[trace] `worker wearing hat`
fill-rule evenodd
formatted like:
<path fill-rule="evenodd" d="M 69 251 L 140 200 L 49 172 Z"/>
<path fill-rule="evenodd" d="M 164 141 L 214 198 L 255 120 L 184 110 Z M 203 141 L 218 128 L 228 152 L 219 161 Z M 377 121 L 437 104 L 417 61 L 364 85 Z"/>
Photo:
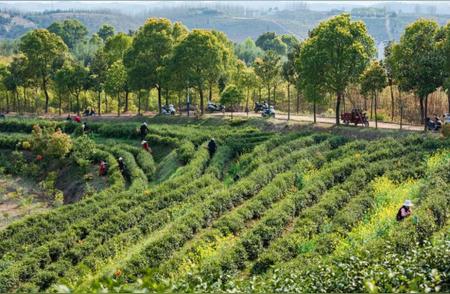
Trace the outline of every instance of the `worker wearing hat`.
<path fill-rule="evenodd" d="M 396 217 L 397 221 L 401 221 L 407 217 L 411 215 L 412 211 L 411 210 L 411 206 L 412 208 L 413 204 L 411 200 L 405 200 L 404 204 L 402 206 L 399 210 Z"/>

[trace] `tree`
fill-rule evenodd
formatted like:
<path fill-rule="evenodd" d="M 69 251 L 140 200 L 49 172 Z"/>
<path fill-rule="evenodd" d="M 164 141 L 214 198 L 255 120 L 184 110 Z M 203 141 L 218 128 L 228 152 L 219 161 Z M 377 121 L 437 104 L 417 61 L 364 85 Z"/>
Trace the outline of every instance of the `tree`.
<path fill-rule="evenodd" d="M 448 104 L 448 113 L 450 113 L 450 23 L 446 23 L 448 24 L 442 28 L 443 39 L 442 40 L 440 46 L 442 54 L 442 55 L 445 59 L 445 62 L 443 63 L 444 69 L 443 71 L 444 75 L 443 87 L 446 91 L 447 92 Z"/>
<path fill-rule="evenodd" d="M 392 59 L 395 63 L 395 74 L 400 87 L 405 90 L 414 92 L 419 101 L 420 106 L 421 120 L 424 125 L 427 114 L 428 99 L 428 95 L 436 90 L 442 83 L 444 79 L 444 69 L 442 65 L 446 63 L 444 56 L 440 51 L 437 42 L 439 27 L 437 23 L 430 20 L 420 19 L 407 27 L 398 44 L 393 45 L 392 52 Z"/>
<path fill-rule="evenodd" d="M 373 61 L 365 71 L 362 75 L 361 80 L 361 92 L 365 94 L 370 93 L 374 102 L 375 118 L 375 125 L 377 129 L 378 118 L 377 117 L 377 112 L 378 104 L 377 106 L 378 94 L 387 86 L 387 75 L 385 70 L 381 64 L 377 61 Z"/>
<path fill-rule="evenodd" d="M 233 77 L 234 84 L 240 89 L 246 89 L 246 96 L 245 94 L 246 101 L 246 105 L 245 110 L 248 117 L 249 111 L 249 104 L 250 92 L 251 88 L 257 87 L 257 78 L 253 68 L 247 67 L 242 60 L 237 61 Z"/>
<path fill-rule="evenodd" d="M 282 40 L 282 39 L 273 32 L 266 32 L 259 36 L 256 41 L 256 45 L 265 51 L 273 51 L 277 53 L 279 55 L 286 55 L 287 50 L 287 46 Z"/>
<path fill-rule="evenodd" d="M 290 120 L 290 115 L 291 97 L 290 86 L 297 83 L 298 77 L 296 66 L 296 60 L 299 56 L 300 50 L 300 46 L 298 43 L 289 51 L 287 60 L 283 65 L 282 70 L 282 74 L 284 79 L 287 83 L 288 108 L 288 120 Z"/>
<path fill-rule="evenodd" d="M 23 111 L 23 104 L 22 108 L 20 104 L 19 93 L 19 87 L 23 87 L 24 93 L 24 105 L 25 103 L 25 88 L 26 88 L 29 76 L 29 70 L 28 61 L 26 57 L 22 55 L 18 55 L 20 56 L 15 56 L 11 62 L 7 67 L 7 74 L 4 80 L 4 82 L 6 89 L 13 93 L 13 106 L 15 110 Z"/>
<path fill-rule="evenodd" d="M 35 79 L 40 81 L 41 87 L 44 91 L 45 97 L 45 112 L 48 113 L 49 96 L 48 89 L 48 85 L 50 78 L 55 71 L 62 66 L 67 51 L 67 47 L 60 37 L 44 29 L 37 29 L 25 35 L 21 40 L 19 47 L 26 57 L 27 56 L 30 73 Z"/>
<path fill-rule="evenodd" d="M 108 68 L 108 63 L 106 55 L 103 50 L 98 50 L 95 55 L 91 63 L 90 70 L 90 79 L 92 84 L 92 88 L 97 92 L 97 111 L 98 115 L 101 115 L 101 93 L 103 92 L 106 80 L 106 76 Z"/>
<path fill-rule="evenodd" d="M 175 48 L 171 67 L 173 72 L 178 76 L 184 85 L 196 88 L 200 96 L 200 110 L 202 115 L 204 111 L 204 91 L 206 84 L 209 80 L 211 73 L 218 72 L 222 72 L 224 68 L 223 59 L 223 53 L 216 36 L 208 30 L 193 30 L 189 35 L 180 42 Z"/>
<path fill-rule="evenodd" d="M 319 59 L 312 56 L 305 57 L 308 59 L 314 59 L 318 64 L 318 68 L 323 69 L 323 84 L 321 88 L 327 92 L 336 94 L 337 98 L 336 103 L 336 124 L 340 124 L 340 106 L 343 95 L 346 88 L 350 83 L 357 80 L 375 54 L 374 40 L 370 37 L 363 22 L 359 21 L 351 21 L 349 14 L 342 14 L 319 24 L 319 26 L 313 29 L 308 40 L 303 47 L 303 51 L 309 47 L 315 49 L 312 51 L 307 49 L 308 55 L 316 55 L 322 57 Z"/>
<path fill-rule="evenodd" d="M 161 103 L 162 88 L 168 84 L 168 75 L 167 68 L 170 58 L 173 53 L 174 47 L 184 35 L 188 32 L 177 24 L 175 27 L 168 19 L 149 18 L 146 22 L 136 33 L 129 51 L 125 57 L 124 62 L 127 68 L 127 73 L 130 78 L 131 86 L 134 90 L 156 88 L 158 92 L 158 107 L 159 113 L 161 113 L 162 101 Z"/>
<path fill-rule="evenodd" d="M 86 26 L 79 21 L 75 19 L 68 19 L 61 22 L 55 22 L 48 27 L 48 31 L 49 31 L 61 37 L 64 42 L 71 50 L 75 48 L 77 44 L 78 44 L 84 40 L 88 33 Z"/>
<path fill-rule="evenodd" d="M 244 96 L 241 90 L 236 86 L 232 84 L 229 84 L 224 90 L 221 95 L 220 102 L 222 104 L 230 108 L 231 113 L 231 117 L 233 117 L 234 107 L 239 105 L 243 100 Z"/>
<path fill-rule="evenodd" d="M 112 65 L 108 70 L 106 76 L 106 83 L 105 88 L 108 93 L 116 96 L 118 104 L 117 110 L 118 112 L 118 116 L 120 116 L 121 110 L 120 112 L 121 102 L 120 94 L 125 91 L 126 84 L 127 80 L 127 75 L 126 70 L 122 61 L 123 60 L 118 60 L 112 64 Z"/>
<path fill-rule="evenodd" d="M 270 105 L 270 90 L 273 84 L 277 77 L 280 73 L 281 67 L 280 56 L 275 53 L 276 52 L 269 50 L 271 51 L 266 52 L 262 59 L 258 58 L 255 60 L 254 67 L 256 75 L 261 79 L 262 83 L 266 85 L 268 92 L 268 102 Z"/>
<path fill-rule="evenodd" d="M 322 63 L 323 59 L 325 58 L 326 52 L 324 51 L 318 51 L 319 44 L 311 39 L 307 39 L 304 43 L 298 50 L 298 55 L 295 59 L 295 66 L 297 74 L 302 78 L 296 83 L 307 101 L 313 103 L 314 123 L 316 123 L 317 104 L 321 102 L 326 93 L 325 86 L 325 68 Z"/>
<path fill-rule="evenodd" d="M 247 65 L 251 65 L 257 57 L 262 57 L 264 53 L 264 51 L 256 45 L 252 38 L 248 38 L 246 39 L 240 43 L 235 46 L 235 53 L 238 58 L 244 61 Z"/>
<path fill-rule="evenodd" d="M 284 44 L 286 44 L 287 48 L 287 52 L 288 54 L 297 47 L 300 43 L 299 41 L 294 35 L 290 34 L 283 34 L 282 36 L 281 34 L 281 39 Z"/>
<path fill-rule="evenodd" d="M 133 38 L 123 33 L 118 33 L 112 37 L 108 38 L 103 49 L 106 55 L 109 65 L 111 65 L 115 62 L 119 60 L 124 58 L 125 54 L 132 44 Z"/>
<path fill-rule="evenodd" d="M 114 27 L 108 24 L 103 24 L 99 29 L 97 33 L 99 37 L 104 41 L 102 42 L 106 42 L 106 40 L 110 37 L 111 37 L 115 34 L 115 30 Z"/>
<path fill-rule="evenodd" d="M 393 69 L 394 67 L 392 57 L 392 50 L 393 42 L 388 42 L 384 49 L 384 53 L 385 59 L 383 65 L 386 71 L 387 78 L 390 91 L 391 101 L 391 118 L 392 122 L 394 120 L 395 108 L 395 102 L 393 90 L 394 78 Z"/>

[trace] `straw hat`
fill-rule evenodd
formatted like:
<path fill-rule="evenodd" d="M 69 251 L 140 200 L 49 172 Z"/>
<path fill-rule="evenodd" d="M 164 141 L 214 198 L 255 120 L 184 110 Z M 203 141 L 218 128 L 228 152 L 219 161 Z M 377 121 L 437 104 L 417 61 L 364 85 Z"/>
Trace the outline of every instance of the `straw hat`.
<path fill-rule="evenodd" d="M 404 204 L 403 205 L 407 207 L 412 207 L 413 206 L 413 202 L 412 204 L 411 200 L 405 200 Z"/>

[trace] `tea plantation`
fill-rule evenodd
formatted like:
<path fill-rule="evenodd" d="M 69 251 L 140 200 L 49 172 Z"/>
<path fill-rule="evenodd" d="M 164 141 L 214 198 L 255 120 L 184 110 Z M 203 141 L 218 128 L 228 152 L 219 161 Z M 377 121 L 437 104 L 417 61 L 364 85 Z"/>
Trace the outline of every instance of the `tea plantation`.
<path fill-rule="evenodd" d="M 63 121 L 24 119 L 10 119 L 0 122 L 0 161 L 2 172 L 47 183 L 51 173 L 57 184 L 71 172 L 67 182 L 79 181 L 83 195 L 75 201 L 65 203 L 70 192 L 63 184 L 50 187 L 49 195 L 64 195 L 63 205 L 50 197 L 52 209 L 19 219 L 0 231 L 0 292 L 90 292 L 94 291 L 125 292 L 141 291 L 162 292 L 370 292 L 450 291 L 450 141 L 422 134 L 401 135 L 395 133 L 363 139 L 334 130 L 317 130 L 306 127 L 298 130 L 269 131 L 247 121 L 224 122 L 160 120 L 147 118 L 149 130 L 146 139 L 152 149 L 151 154 L 142 148 L 138 131 L 141 121 L 102 121 L 89 123 L 89 132 L 83 133 L 79 124 Z M 414 203 L 411 216 L 399 222 L 395 219 L 397 212 L 407 198 Z M 101 159 L 108 164 L 107 174 L 99 178 L 97 168 Z M 211 157 L 206 146 L 212 137 L 217 141 L 217 150 Z M 122 173 L 116 160 L 123 158 L 126 168 Z M 103 179 L 102 185 L 92 184 Z"/>

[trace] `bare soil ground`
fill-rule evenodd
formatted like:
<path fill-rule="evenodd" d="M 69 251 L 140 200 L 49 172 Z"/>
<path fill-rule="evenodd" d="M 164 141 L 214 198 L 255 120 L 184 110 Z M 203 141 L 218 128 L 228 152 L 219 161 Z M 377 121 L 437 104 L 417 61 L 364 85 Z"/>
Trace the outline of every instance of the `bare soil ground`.
<path fill-rule="evenodd" d="M 5 227 L 10 223 L 23 217 L 50 209 L 48 203 L 48 198 L 44 191 L 35 183 L 18 177 L 14 177 L 7 175 L 0 175 L 0 229 Z"/>

